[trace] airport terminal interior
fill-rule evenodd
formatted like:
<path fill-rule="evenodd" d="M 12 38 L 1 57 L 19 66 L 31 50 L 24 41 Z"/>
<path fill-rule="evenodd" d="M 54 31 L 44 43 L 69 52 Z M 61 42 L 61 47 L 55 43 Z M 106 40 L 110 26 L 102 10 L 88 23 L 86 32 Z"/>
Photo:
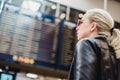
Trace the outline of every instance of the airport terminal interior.
<path fill-rule="evenodd" d="M 102 8 L 108 10 L 113 17 L 115 22 L 115 27 L 119 29 L 120 29 L 120 0 L 0 0 L 0 80 L 67 80 L 67 79 L 69 72 L 70 66 L 74 53 L 74 48 L 77 41 L 75 28 L 76 26 L 77 20 L 81 18 L 88 9 L 95 8 Z"/>

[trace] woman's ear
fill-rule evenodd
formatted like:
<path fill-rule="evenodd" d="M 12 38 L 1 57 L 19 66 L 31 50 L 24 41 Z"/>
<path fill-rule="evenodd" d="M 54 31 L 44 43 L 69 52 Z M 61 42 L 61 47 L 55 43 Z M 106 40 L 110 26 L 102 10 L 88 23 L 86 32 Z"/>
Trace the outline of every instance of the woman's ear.
<path fill-rule="evenodd" d="M 93 22 L 91 25 L 91 27 L 90 31 L 93 32 L 93 31 L 97 30 L 97 23 Z"/>

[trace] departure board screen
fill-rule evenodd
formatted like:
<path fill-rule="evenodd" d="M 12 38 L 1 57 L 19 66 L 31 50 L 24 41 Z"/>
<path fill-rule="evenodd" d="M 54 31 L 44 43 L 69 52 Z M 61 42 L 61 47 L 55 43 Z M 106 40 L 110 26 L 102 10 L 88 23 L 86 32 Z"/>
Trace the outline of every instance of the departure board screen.
<path fill-rule="evenodd" d="M 38 19 L 29 15 L 8 11 L 4 10 L 0 15 L 0 52 L 2 56 L 4 55 L 8 55 L 13 56 L 13 60 L 16 60 L 16 55 L 18 58 L 19 56 L 18 61 L 23 61 L 23 58 L 27 60 L 26 61 L 25 63 L 30 63 L 27 61 L 29 60 L 27 59 L 36 61 L 33 64 L 33 61 L 31 62 L 33 65 L 33 66 L 38 65 L 42 66 L 47 65 L 47 67 L 54 68 L 62 70 L 68 70 L 70 66 L 74 53 L 74 48 L 77 41 L 76 39 L 75 32 L 75 27 L 72 27 L 64 25 L 62 26 L 58 24 L 49 22 L 47 21 L 43 21 L 40 19 Z M 0 58 L 2 58 L 1 56 Z"/>
<path fill-rule="evenodd" d="M 75 35 L 75 27 L 65 26 L 63 32 L 62 43 L 61 48 L 60 61 L 60 65 L 68 67 L 66 66 L 70 66 L 70 64 L 71 64 L 74 53 L 74 48 L 77 41 L 77 39 Z"/>
<path fill-rule="evenodd" d="M 1 15 L 0 16 L 0 53 L 14 55 L 21 56 L 25 57 L 32 58 L 35 60 L 41 61 L 53 64 L 54 63 L 55 63 L 56 48 L 57 42 L 58 26 L 54 24 L 48 22 L 44 22 L 40 20 L 37 20 L 31 17 L 19 14 L 14 13 L 9 11 L 3 11 Z"/>

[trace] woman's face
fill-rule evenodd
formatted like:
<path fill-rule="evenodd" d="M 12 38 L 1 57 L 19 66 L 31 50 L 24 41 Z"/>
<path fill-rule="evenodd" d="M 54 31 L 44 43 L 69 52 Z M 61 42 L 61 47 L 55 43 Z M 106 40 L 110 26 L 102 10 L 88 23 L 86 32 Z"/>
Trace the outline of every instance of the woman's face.
<path fill-rule="evenodd" d="M 89 37 L 90 33 L 90 29 L 91 31 L 90 26 L 92 26 L 90 21 L 89 21 L 87 17 L 83 16 L 84 17 L 80 20 L 78 20 L 76 29 L 77 33 L 77 37 L 79 41 L 80 39 Z"/>

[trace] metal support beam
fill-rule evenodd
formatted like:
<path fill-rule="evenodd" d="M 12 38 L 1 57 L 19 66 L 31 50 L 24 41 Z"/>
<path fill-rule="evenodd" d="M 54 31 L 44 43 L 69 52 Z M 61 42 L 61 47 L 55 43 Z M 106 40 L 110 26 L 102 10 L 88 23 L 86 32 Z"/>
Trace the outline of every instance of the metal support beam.
<path fill-rule="evenodd" d="M 107 0 L 104 0 L 104 10 L 107 10 Z"/>

